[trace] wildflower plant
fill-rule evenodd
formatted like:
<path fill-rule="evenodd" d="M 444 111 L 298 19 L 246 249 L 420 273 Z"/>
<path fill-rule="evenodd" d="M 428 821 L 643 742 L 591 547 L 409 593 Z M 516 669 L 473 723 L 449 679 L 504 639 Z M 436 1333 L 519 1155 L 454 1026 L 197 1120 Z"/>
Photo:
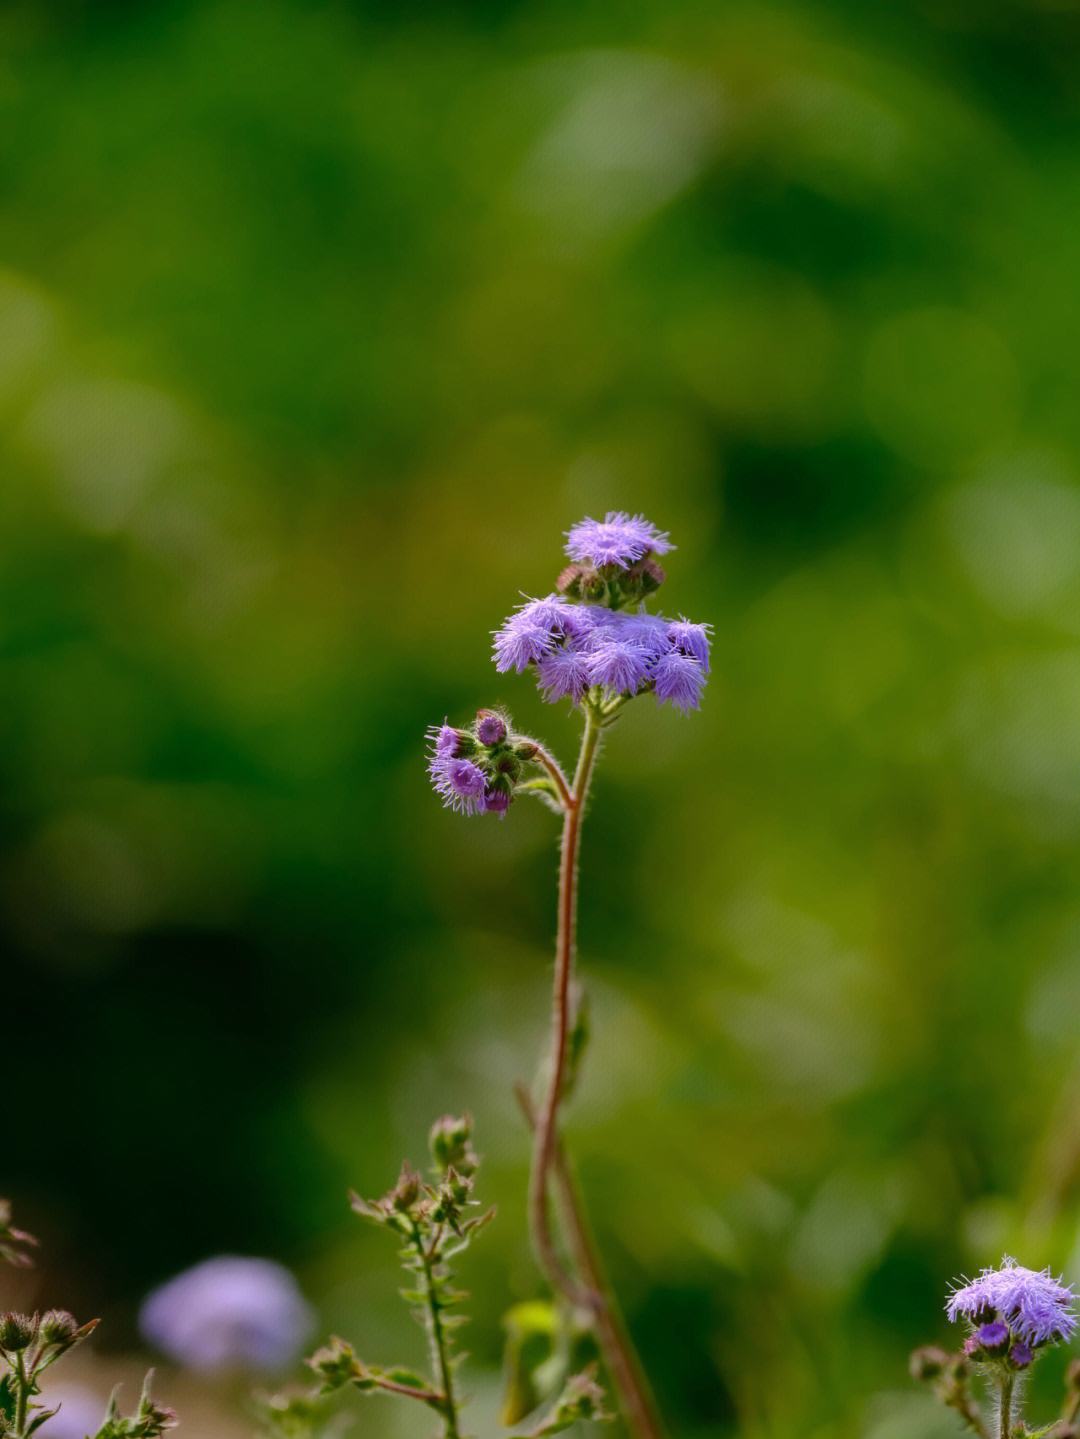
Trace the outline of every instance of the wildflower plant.
<path fill-rule="evenodd" d="M 567 563 L 547 596 L 525 599 L 494 633 L 493 659 L 499 674 L 532 672 L 545 702 L 568 702 L 581 720 L 581 743 L 572 779 L 544 743 L 518 732 L 503 708 L 481 708 L 468 726 L 444 722 L 429 730 L 428 776 L 444 805 L 465 816 L 506 815 L 518 799 L 537 798 L 562 820 L 550 1054 L 537 1095 L 519 1084 L 517 1098 L 533 1137 L 528 1209 L 534 1253 L 557 1301 L 519 1304 L 507 1317 L 507 1392 L 502 1421 L 517 1434 L 539 1439 L 583 1422 L 609 1419 L 599 1375 L 601 1361 L 632 1439 L 659 1439 L 663 1432 L 653 1397 L 612 1294 L 559 1129 L 560 1109 L 571 1093 L 587 1035 L 586 1006 L 575 972 L 578 859 L 582 825 L 602 738 L 633 699 L 647 695 L 683 713 L 699 708 L 711 661 L 709 626 L 652 612 L 646 605 L 666 579 L 658 558 L 674 549 L 668 536 L 642 516 L 610 511 L 603 520 L 585 519 L 566 533 Z M 444 1439 L 463 1439 L 455 1331 L 463 1321 L 452 1266 L 492 1216 L 490 1211 L 473 1212 L 478 1164 L 470 1120 L 448 1117 L 438 1121 L 429 1137 L 433 1167 L 426 1180 L 406 1164 L 395 1187 L 377 1201 L 352 1198 L 357 1213 L 395 1235 L 410 1282 L 404 1294 L 429 1336 L 429 1370 L 374 1367 L 337 1338 L 307 1361 L 319 1379 L 319 1391 L 279 1397 L 265 1403 L 262 1416 L 282 1439 L 329 1434 L 322 1400 L 350 1389 L 418 1401 L 439 1415 Z"/>
<path fill-rule="evenodd" d="M 525 599 L 494 634 L 494 663 L 500 673 L 531 671 L 545 702 L 569 701 L 582 721 L 582 738 L 572 780 L 543 743 L 515 732 L 506 712 L 481 710 L 472 726 L 458 729 L 445 724 L 431 732 L 430 778 L 437 793 L 451 807 L 467 814 L 496 813 L 503 817 L 516 799 L 537 796 L 562 818 L 550 1059 L 542 1092 L 536 1102 L 523 1088 L 518 1097 L 534 1132 L 529 1207 L 533 1243 L 540 1268 L 567 1309 L 589 1315 L 625 1421 L 637 1439 L 653 1439 L 662 1432 L 655 1404 L 615 1304 L 584 1215 L 581 1197 L 559 1134 L 559 1110 L 568 1096 L 584 1032 L 581 992 L 575 974 L 578 859 L 582 824 L 602 738 L 631 700 L 647 694 L 685 714 L 699 707 L 710 667 L 710 626 L 653 612 L 646 606 L 667 578 L 659 560 L 674 548 L 668 535 L 642 516 L 610 511 L 600 521 L 588 517 L 567 531 L 565 565 L 548 595 Z M 565 1244 L 557 1242 L 552 1219 L 552 1193 L 556 1195 Z"/>
<path fill-rule="evenodd" d="M 42 1313 L 25 1314 L 10 1311 L 0 1314 L 0 1439 L 29 1439 L 59 1413 L 59 1406 L 50 1409 L 41 1399 L 41 1378 L 50 1367 L 89 1337 L 99 1324 L 97 1318 L 80 1325 L 69 1312 L 53 1309 Z M 157 1439 L 178 1424 L 175 1413 L 154 1401 L 150 1389 L 152 1373 L 147 1375 L 138 1405 L 130 1417 L 122 1414 L 119 1404 L 119 1390 L 115 1390 L 93 1439 Z M 30 1264 L 28 1250 L 37 1244 L 31 1235 L 12 1227 L 9 1201 L 0 1199 L 0 1257 L 21 1268 Z"/>
<path fill-rule="evenodd" d="M 953 1353 L 934 1347 L 918 1348 L 911 1357 L 911 1373 L 917 1380 L 932 1384 L 938 1400 L 957 1412 L 965 1426 L 984 1439 L 1008 1439 L 1019 1434 L 1031 1439 L 1052 1434 L 1055 1439 L 1080 1439 L 1076 1423 L 1080 1413 L 1080 1366 L 1075 1361 L 1068 1370 L 1066 1394 L 1059 1419 L 1037 1430 L 1028 1429 L 1023 1418 L 1024 1386 L 1033 1366 L 1048 1350 L 1070 1340 L 1077 1325 L 1073 1290 L 1048 1270 L 1032 1271 L 1006 1255 L 998 1269 L 984 1268 L 977 1278 L 956 1283 L 945 1301 L 948 1320 L 963 1324 L 968 1331 L 959 1352 Z M 978 1376 L 994 1397 L 994 1421 L 989 1425 L 970 1389 L 971 1379 Z"/>

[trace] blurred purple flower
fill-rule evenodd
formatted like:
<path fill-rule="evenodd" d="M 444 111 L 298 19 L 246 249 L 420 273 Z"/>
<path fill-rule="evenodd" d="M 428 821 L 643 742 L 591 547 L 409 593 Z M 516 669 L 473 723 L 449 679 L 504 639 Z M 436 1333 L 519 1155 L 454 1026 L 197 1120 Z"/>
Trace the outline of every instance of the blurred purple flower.
<path fill-rule="evenodd" d="M 149 1295 L 140 1310 L 139 1325 L 144 1338 L 181 1366 L 204 1373 L 241 1369 L 269 1373 L 280 1372 L 294 1361 L 313 1326 L 313 1314 L 289 1271 L 271 1260 L 221 1255 L 203 1262 L 173 1278 Z"/>
<path fill-rule="evenodd" d="M 1052 1276 L 1050 1269 L 1031 1271 L 1006 1255 L 998 1269 L 984 1269 L 977 1278 L 954 1290 L 947 1300 L 946 1311 L 951 1322 L 964 1317 L 975 1323 L 985 1322 L 991 1315 L 997 1315 L 1007 1323 L 1012 1333 L 1027 1344 L 1038 1344 L 1070 1338 L 1078 1320 L 1072 1311 L 1073 1291 Z"/>
<path fill-rule="evenodd" d="M 46 1384 L 41 1400 L 46 1408 L 52 1408 L 59 1404 L 60 1408 L 37 1432 L 41 1439 L 86 1439 L 87 1435 L 96 1434 L 102 1423 L 106 1409 L 106 1400 L 86 1385 L 60 1383 L 54 1386 Z"/>
<path fill-rule="evenodd" d="M 628 568 L 651 552 L 663 555 L 673 548 L 666 533 L 661 532 L 641 515 L 631 516 L 623 512 L 608 512 L 602 522 L 587 518 L 572 527 L 567 533 L 566 553 L 575 561 L 600 567 L 611 565 Z"/>

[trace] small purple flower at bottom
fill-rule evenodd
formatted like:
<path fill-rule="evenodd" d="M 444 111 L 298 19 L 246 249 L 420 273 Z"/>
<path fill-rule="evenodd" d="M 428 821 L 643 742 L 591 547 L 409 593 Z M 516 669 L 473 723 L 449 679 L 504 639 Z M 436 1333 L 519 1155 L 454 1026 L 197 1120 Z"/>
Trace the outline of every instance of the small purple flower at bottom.
<path fill-rule="evenodd" d="M 666 533 L 661 532 L 643 516 L 617 512 L 607 512 L 603 521 L 588 518 L 574 525 L 567 533 L 566 553 L 573 560 L 601 568 L 612 564 L 626 569 L 649 553 L 664 554 L 673 548 Z"/>
<path fill-rule="evenodd" d="M 1023 1369 L 1029 1367 L 1034 1359 L 1033 1351 L 1024 1341 L 1016 1341 L 1009 1352 L 1009 1364 L 1016 1369 Z"/>
<path fill-rule="evenodd" d="M 313 1327 L 313 1315 L 291 1273 L 271 1260 L 222 1255 L 194 1266 L 156 1289 L 145 1301 L 138 1317 L 144 1339 L 184 1367 L 204 1373 L 244 1370 L 269 1373 L 282 1371 L 294 1360 Z"/>
<path fill-rule="evenodd" d="M 998 1355 L 1004 1353 L 1008 1347 L 1011 1335 L 1007 1325 L 999 1321 L 993 1321 L 981 1326 L 971 1337 L 975 1342 L 975 1347 L 991 1355 Z"/>
<path fill-rule="evenodd" d="M 507 737 L 507 725 L 502 716 L 493 711 L 480 711 L 478 715 L 475 733 L 478 741 L 485 746 L 490 746 L 501 744 Z"/>
<path fill-rule="evenodd" d="M 484 812 L 504 816 L 508 810 L 511 802 L 511 795 L 504 790 L 489 786 L 483 797 L 482 806 Z"/>
<path fill-rule="evenodd" d="M 668 702 L 685 713 L 699 708 L 702 690 L 705 683 L 704 671 L 699 663 L 688 656 L 673 650 L 659 659 L 654 667 L 653 675 L 656 697 L 662 702 Z"/>
<path fill-rule="evenodd" d="M 470 760 L 453 758 L 436 755 L 429 764 L 429 774 L 434 788 L 446 806 L 462 813 L 473 814 L 480 812 L 487 782 L 484 772 Z"/>

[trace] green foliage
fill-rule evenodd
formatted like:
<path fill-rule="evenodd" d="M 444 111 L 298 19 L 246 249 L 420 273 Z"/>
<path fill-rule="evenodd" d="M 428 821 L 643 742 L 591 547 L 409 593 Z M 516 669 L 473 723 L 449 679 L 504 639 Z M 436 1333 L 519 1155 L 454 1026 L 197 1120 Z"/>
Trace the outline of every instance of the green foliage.
<path fill-rule="evenodd" d="M 336 1336 L 306 1360 L 319 1382 L 313 1394 L 280 1397 L 264 1402 L 259 1411 L 265 1429 L 283 1439 L 316 1439 L 327 1416 L 326 1399 L 347 1390 L 392 1396 L 423 1404 L 440 1416 L 446 1439 L 461 1439 L 461 1401 L 455 1376 L 464 1356 L 456 1350 L 456 1334 L 467 1321 L 460 1306 L 470 1296 L 456 1286 L 453 1264 L 494 1217 L 494 1207 L 473 1214 L 480 1207 L 473 1190 L 480 1163 L 472 1142 L 472 1118 L 443 1116 L 430 1129 L 431 1179 L 426 1181 L 406 1161 L 395 1186 L 379 1199 L 367 1200 L 353 1192 L 350 1205 L 359 1216 L 395 1235 L 400 1242 L 399 1257 L 410 1283 L 399 1291 L 428 1337 L 429 1369 L 426 1374 L 404 1366 L 380 1367 L 359 1359 L 351 1345 Z M 528 1417 L 544 1400 L 546 1387 L 535 1382 L 545 1360 L 549 1362 L 561 1322 L 550 1303 L 539 1303 L 513 1309 L 507 1317 L 512 1382 L 521 1385 L 516 1398 L 508 1398 L 502 1417 L 511 1428 Z M 603 1393 L 591 1368 L 567 1379 L 551 1410 L 529 1434 L 551 1435 L 579 1421 L 604 1419 Z M 529 1339 L 543 1334 L 540 1349 L 529 1349 Z M 556 1375 L 566 1375 L 565 1364 L 556 1363 Z"/>
<path fill-rule="evenodd" d="M 41 1394 L 40 1379 L 47 1369 L 90 1336 L 98 1326 L 98 1319 L 80 1325 L 68 1311 L 52 1309 L 42 1313 L 27 1314 L 10 1311 L 0 1314 L 0 1439 L 29 1439 L 59 1411 L 39 1402 Z M 146 1375 L 137 1411 L 127 1419 L 119 1413 L 118 1390 L 113 1391 L 104 1420 L 92 1439 L 157 1439 L 178 1423 L 175 1412 L 156 1403 L 150 1392 L 152 1371 Z M 0 1232 L 5 1240 L 0 1246 L 0 1257 L 16 1267 L 24 1267 L 30 1262 L 24 1248 L 37 1242 L 29 1235 L 11 1227 L 11 1205 L 6 1199 L 0 1199 Z"/>

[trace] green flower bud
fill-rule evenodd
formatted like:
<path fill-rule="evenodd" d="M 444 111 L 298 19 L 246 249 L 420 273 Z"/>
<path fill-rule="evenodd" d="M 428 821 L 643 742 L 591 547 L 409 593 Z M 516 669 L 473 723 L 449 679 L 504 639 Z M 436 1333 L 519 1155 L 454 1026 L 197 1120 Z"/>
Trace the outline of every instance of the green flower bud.
<path fill-rule="evenodd" d="M 940 1348 L 933 1346 L 926 1346 L 917 1349 L 911 1354 L 909 1362 L 909 1372 L 914 1379 L 923 1383 L 939 1378 L 947 1370 L 954 1359 L 952 1355 Z"/>
<path fill-rule="evenodd" d="M 30 1316 L 8 1311 L 0 1316 L 0 1349 L 11 1353 L 20 1352 L 28 1348 L 36 1340 L 38 1329 L 38 1319 L 36 1315 Z"/>

